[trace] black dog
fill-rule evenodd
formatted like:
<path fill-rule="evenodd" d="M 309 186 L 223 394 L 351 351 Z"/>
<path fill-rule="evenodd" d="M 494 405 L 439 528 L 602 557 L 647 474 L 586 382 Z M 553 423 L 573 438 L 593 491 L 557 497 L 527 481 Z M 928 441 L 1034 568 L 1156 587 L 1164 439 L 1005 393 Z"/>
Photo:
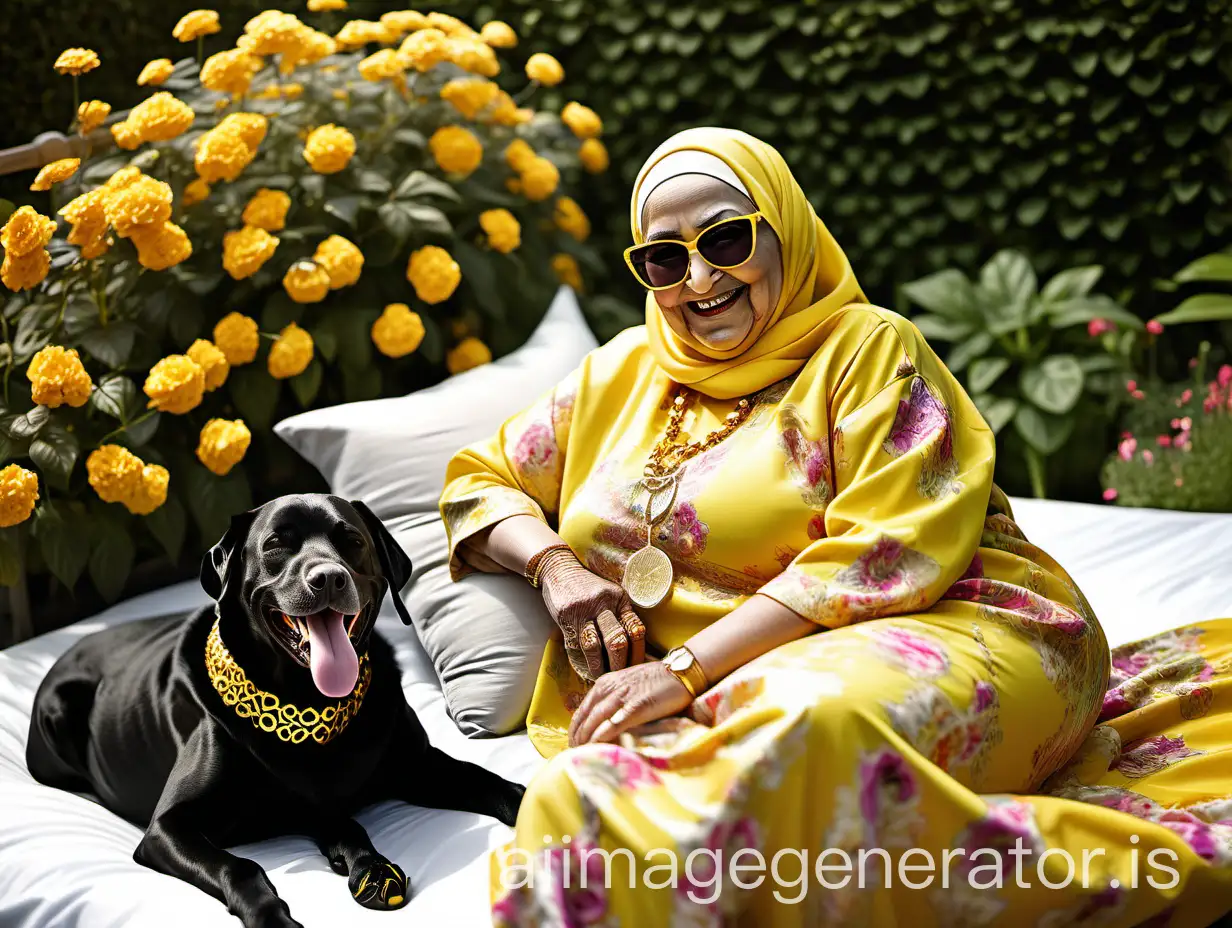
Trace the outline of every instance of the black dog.
<path fill-rule="evenodd" d="M 203 559 L 200 582 L 217 604 L 188 617 L 140 620 L 90 635 L 68 650 L 49 672 L 36 695 L 27 750 L 28 769 L 39 782 L 69 790 L 94 792 L 107 808 L 146 829 L 133 859 L 151 868 L 184 879 L 222 901 L 247 926 L 299 926 L 259 865 L 224 848 L 285 833 L 312 837 L 335 872 L 348 877 L 351 894 L 366 908 L 392 909 L 404 904 L 410 892 L 401 869 L 380 855 L 352 814 L 368 805 L 391 797 L 424 807 L 476 812 L 513 825 L 524 789 L 476 765 L 456 760 L 430 745 L 421 723 L 405 700 L 391 647 L 371 629 L 387 589 L 405 623 L 410 621 L 398 592 L 409 578 L 412 563 L 367 506 L 331 496 L 286 496 L 235 518 L 225 536 Z"/>

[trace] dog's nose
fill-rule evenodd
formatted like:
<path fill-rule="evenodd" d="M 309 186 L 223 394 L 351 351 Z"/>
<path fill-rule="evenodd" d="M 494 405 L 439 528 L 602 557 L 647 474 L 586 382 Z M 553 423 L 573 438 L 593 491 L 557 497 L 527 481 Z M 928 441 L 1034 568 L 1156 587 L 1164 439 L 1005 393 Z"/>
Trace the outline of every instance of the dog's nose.
<path fill-rule="evenodd" d="M 316 591 L 334 591 L 341 592 L 347 587 L 348 573 L 340 564 L 324 563 L 311 567 L 306 574 L 306 581 L 311 588 Z"/>

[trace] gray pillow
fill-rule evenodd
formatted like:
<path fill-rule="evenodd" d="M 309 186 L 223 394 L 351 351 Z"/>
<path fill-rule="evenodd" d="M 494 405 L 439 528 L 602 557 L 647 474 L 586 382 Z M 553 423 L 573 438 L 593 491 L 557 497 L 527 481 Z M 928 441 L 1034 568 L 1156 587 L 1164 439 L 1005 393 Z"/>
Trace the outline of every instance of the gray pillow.
<path fill-rule="evenodd" d="M 526 344 L 505 357 L 409 395 L 312 410 L 279 422 L 274 432 L 315 466 L 336 495 L 364 500 L 389 527 L 414 564 L 412 579 L 403 592 L 417 633 L 436 670 L 451 717 L 468 737 L 506 734 L 523 726 L 544 646 L 553 627 L 539 594 L 517 576 L 475 573 L 456 583 L 450 581 L 446 560 L 446 534 L 437 510 L 447 463 L 460 448 L 492 434 L 508 417 L 523 409 L 571 372 L 596 345 L 571 290 L 562 286 L 545 317 Z"/>

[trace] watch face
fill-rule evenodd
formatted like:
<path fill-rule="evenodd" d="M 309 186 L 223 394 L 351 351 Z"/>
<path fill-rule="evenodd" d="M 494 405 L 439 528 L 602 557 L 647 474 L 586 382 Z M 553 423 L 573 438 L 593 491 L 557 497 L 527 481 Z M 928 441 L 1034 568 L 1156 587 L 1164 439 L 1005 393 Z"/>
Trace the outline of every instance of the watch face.
<path fill-rule="evenodd" d="M 669 662 L 669 666 L 672 670 L 679 671 L 684 671 L 688 669 L 692 662 L 692 656 L 687 652 L 679 652 L 671 656 Z"/>

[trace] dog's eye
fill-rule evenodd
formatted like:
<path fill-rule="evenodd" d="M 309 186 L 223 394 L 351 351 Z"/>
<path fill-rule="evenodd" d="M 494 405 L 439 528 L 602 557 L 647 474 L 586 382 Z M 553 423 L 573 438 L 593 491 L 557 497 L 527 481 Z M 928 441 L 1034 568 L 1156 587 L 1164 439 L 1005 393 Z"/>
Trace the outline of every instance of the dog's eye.
<path fill-rule="evenodd" d="M 268 553 L 274 552 L 280 550 L 286 549 L 288 546 L 285 540 L 277 535 L 268 535 L 264 541 L 262 547 L 263 552 Z"/>

